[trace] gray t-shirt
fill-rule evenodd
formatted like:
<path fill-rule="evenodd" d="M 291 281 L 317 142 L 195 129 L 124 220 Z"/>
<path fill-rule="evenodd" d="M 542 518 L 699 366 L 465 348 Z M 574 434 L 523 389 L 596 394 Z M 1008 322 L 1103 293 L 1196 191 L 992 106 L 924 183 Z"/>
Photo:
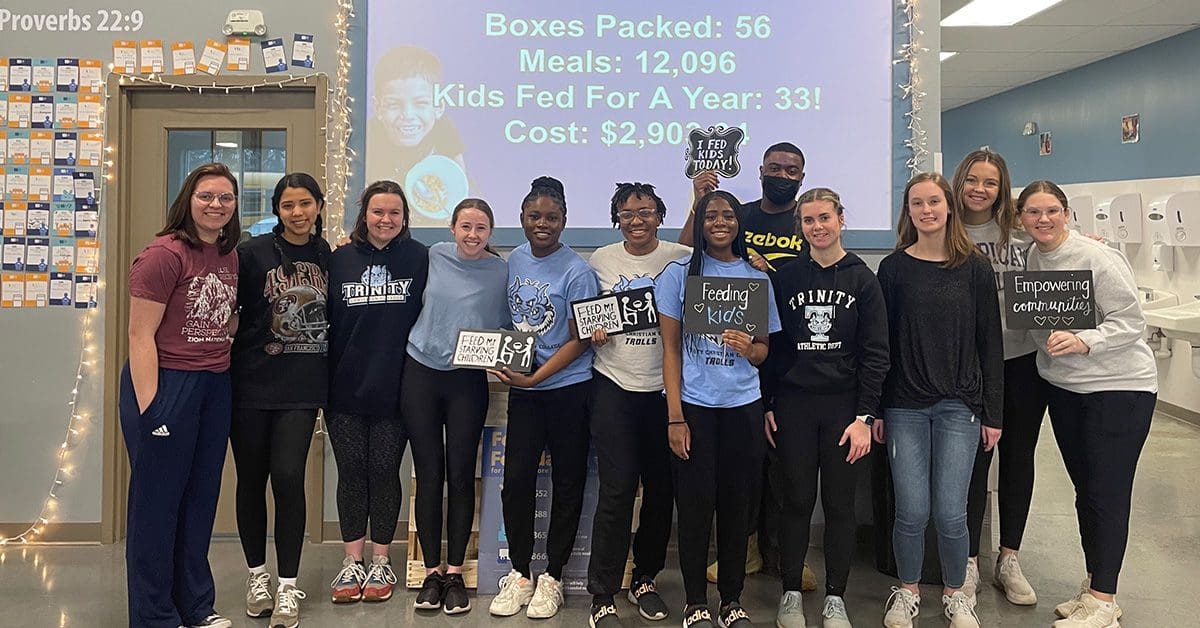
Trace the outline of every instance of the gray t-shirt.
<path fill-rule="evenodd" d="M 991 264 L 994 272 L 1002 320 L 1004 356 L 1005 360 L 1026 355 L 1036 350 L 1026 330 L 1010 330 L 1004 318 L 1006 300 L 1003 289 L 1003 273 L 1009 271 L 1025 271 L 1028 251 L 1032 241 L 1029 235 L 1023 231 L 1012 231 L 1006 246 L 1001 246 L 1000 241 L 1001 229 L 994 219 L 980 225 L 964 225 L 971 240 L 975 243 L 977 248 Z"/>
<path fill-rule="evenodd" d="M 595 350 L 594 368 L 625 390 L 633 392 L 650 392 L 662 390 L 662 347 L 658 328 L 611 337 L 606 345 Z M 691 254 L 691 247 L 660 240 L 654 251 L 642 256 L 635 256 L 626 251 L 622 241 L 597 249 L 588 260 L 597 275 L 602 294 L 655 285 L 654 280 L 669 262 Z"/>
<path fill-rule="evenodd" d="M 501 258 L 489 255 L 477 260 L 462 259 L 458 256 L 456 244 L 452 242 L 443 242 L 432 245 L 429 250 L 429 275 L 423 298 L 423 307 L 410 333 L 407 354 L 425 366 L 438 370 L 451 370 L 453 355 L 457 340 L 457 332 L 462 329 L 497 329 L 511 326 L 507 300 L 507 263 Z"/>

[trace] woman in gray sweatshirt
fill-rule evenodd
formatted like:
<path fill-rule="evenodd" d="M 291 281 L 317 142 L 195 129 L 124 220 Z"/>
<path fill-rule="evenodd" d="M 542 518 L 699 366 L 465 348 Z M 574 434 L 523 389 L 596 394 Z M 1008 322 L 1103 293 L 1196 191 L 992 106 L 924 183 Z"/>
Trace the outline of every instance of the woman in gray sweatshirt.
<path fill-rule="evenodd" d="M 1142 338 L 1145 324 L 1131 267 L 1121 251 L 1066 229 L 1069 210 L 1066 194 L 1052 181 L 1036 181 L 1024 189 L 1017 201 L 1022 225 L 1035 241 L 1027 263 L 1027 271 L 1063 270 L 1092 272 L 1095 328 L 1071 330 L 1036 330 L 1031 333 L 1038 348 L 1037 366 L 1042 377 L 1050 384 L 1049 407 L 1051 422 L 1064 462 L 1076 491 L 1076 507 L 1088 574 L 1078 595 L 1057 607 L 1055 628 L 1083 628 L 1089 626 L 1116 626 L 1120 611 L 1113 598 L 1128 538 L 1131 496 L 1137 462 L 1149 432 L 1157 394 L 1157 373 L 1153 354 Z"/>

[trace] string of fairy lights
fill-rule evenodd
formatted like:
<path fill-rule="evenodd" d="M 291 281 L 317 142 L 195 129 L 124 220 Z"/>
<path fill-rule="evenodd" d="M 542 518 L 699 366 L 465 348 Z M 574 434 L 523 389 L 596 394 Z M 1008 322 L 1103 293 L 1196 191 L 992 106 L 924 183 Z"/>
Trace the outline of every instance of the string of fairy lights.
<path fill-rule="evenodd" d="M 913 176 L 919 171 L 929 155 L 928 134 L 922 123 L 922 115 L 924 100 L 927 95 L 921 88 L 919 69 L 919 56 L 929 50 L 920 43 L 925 32 L 918 27 L 919 17 L 917 7 L 920 0 L 899 0 L 899 9 L 905 20 L 901 25 L 906 30 L 907 40 L 898 50 L 894 64 L 906 64 L 908 71 L 906 81 L 898 85 L 901 99 L 908 101 L 909 109 L 904 114 L 909 135 L 902 144 L 911 152 L 905 165 Z"/>

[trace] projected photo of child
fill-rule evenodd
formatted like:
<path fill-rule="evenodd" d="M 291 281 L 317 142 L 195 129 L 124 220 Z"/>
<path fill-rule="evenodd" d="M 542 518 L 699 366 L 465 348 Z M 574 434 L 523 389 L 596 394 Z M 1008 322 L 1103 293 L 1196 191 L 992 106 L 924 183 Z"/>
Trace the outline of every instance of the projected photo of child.
<path fill-rule="evenodd" d="M 469 187 L 464 158 L 464 143 L 456 128 L 445 114 L 445 106 L 435 99 L 435 87 L 442 81 L 442 65 L 438 58 L 426 50 L 412 46 L 399 46 L 384 53 L 375 65 L 373 81 L 373 112 L 368 131 L 368 150 L 374 156 L 369 162 L 368 181 L 390 179 L 402 183 L 412 207 L 411 222 L 412 226 L 445 226 L 454 206 L 468 195 Z"/>

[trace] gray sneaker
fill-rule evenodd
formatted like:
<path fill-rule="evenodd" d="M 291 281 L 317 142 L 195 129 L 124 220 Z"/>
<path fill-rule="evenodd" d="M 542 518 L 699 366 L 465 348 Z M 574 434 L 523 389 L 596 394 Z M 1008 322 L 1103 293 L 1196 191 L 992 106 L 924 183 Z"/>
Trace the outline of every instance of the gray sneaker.
<path fill-rule="evenodd" d="M 304 592 L 292 585 L 286 584 L 281 586 L 277 592 L 277 598 L 269 628 L 296 628 L 299 624 L 299 601 L 307 597 Z"/>
<path fill-rule="evenodd" d="M 270 593 L 271 583 L 271 575 L 265 572 L 260 574 L 250 574 L 246 582 L 246 592 L 245 596 L 247 616 L 255 618 L 263 617 L 271 614 L 274 606 L 274 601 Z"/>
<path fill-rule="evenodd" d="M 839 596 L 827 595 L 824 601 L 824 605 L 822 613 L 822 628 L 853 628 L 848 618 L 843 598 Z"/>
<path fill-rule="evenodd" d="M 803 611 L 802 594 L 800 591 L 785 591 L 779 601 L 776 623 L 777 628 L 806 628 L 806 622 Z"/>

